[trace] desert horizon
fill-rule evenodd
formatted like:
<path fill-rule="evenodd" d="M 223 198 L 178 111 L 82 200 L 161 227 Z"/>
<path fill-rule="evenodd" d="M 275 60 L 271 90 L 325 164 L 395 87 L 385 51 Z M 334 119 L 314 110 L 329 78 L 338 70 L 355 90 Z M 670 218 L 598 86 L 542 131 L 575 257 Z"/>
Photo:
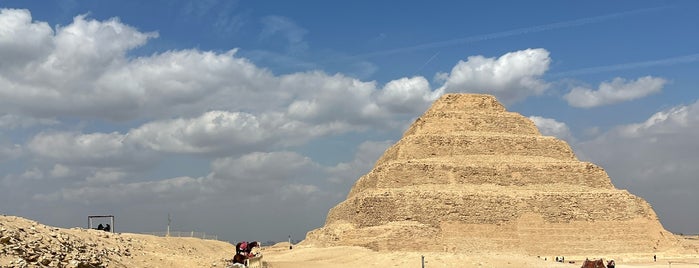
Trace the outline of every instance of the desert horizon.
<path fill-rule="evenodd" d="M 204 267 L 231 267 L 231 261 L 235 252 L 235 245 L 221 241 L 184 237 L 162 237 L 151 235 L 127 233 L 112 233 L 79 227 L 66 229 L 47 226 L 31 220 L 14 216 L 0 215 L 0 267 L 171 267 L 175 268 Z M 367 248 L 352 246 L 340 246 L 321 248 L 294 244 L 291 250 L 287 241 L 272 245 L 263 245 L 259 250 L 262 257 L 263 267 L 274 268 L 300 268 L 305 267 L 320 268 L 371 267 L 421 267 L 424 256 L 425 267 L 580 267 L 585 258 L 594 259 L 602 258 L 606 261 L 614 259 L 617 267 L 641 268 L 664 267 L 688 268 L 699 266 L 699 235 L 679 236 L 688 249 L 694 249 L 694 254 L 666 253 L 659 253 L 655 262 L 652 256 L 645 254 L 630 254 L 623 256 L 530 256 L 522 254 L 503 252 L 495 253 L 466 253 L 419 251 L 373 251 Z M 564 263 L 554 261 L 556 257 L 565 257 Z"/>

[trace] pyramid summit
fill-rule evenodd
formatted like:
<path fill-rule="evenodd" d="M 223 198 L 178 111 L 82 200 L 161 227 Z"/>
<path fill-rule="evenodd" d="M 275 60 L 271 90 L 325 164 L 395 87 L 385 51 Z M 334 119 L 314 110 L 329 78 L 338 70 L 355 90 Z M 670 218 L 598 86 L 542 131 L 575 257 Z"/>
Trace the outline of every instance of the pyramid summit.
<path fill-rule="evenodd" d="M 678 240 L 662 227 L 654 211 L 646 201 L 623 190 L 616 189 L 603 169 L 591 163 L 579 161 L 567 143 L 553 137 L 542 136 L 532 121 L 517 113 L 509 112 L 493 96 L 477 94 L 446 94 L 439 99 L 409 127 L 402 138 L 385 152 L 371 171 L 357 180 L 345 200 L 330 210 L 324 226 L 308 233 L 304 244 L 319 246 L 360 246 L 381 251 L 402 250 L 464 252 L 515 252 L 533 255 L 566 255 L 651 253 L 678 248 Z"/>

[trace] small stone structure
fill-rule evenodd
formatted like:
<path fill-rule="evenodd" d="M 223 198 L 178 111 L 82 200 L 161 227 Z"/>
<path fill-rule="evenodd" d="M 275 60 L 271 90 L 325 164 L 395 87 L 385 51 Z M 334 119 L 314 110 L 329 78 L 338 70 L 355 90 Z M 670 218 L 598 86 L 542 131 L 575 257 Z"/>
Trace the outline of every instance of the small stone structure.
<path fill-rule="evenodd" d="M 542 136 L 532 121 L 519 114 L 507 111 L 492 95 L 446 94 L 435 102 L 430 109 L 415 121 L 400 140 L 386 151 L 370 172 L 360 178 L 352 188 L 346 200 L 331 209 L 323 227 L 309 232 L 303 244 L 318 246 L 348 245 L 365 247 L 376 250 L 399 250 L 473 252 L 511 252 L 545 256 L 644 253 L 658 252 L 678 247 L 678 240 L 662 227 L 655 213 L 648 203 L 624 190 L 615 189 L 604 169 L 591 163 L 579 161 L 566 142 L 552 137 Z"/>

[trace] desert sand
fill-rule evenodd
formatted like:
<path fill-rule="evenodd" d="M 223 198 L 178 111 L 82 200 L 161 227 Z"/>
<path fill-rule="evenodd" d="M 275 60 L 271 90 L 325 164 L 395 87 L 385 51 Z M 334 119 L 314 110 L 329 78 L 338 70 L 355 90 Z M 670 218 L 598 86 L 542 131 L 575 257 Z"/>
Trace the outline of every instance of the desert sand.
<path fill-rule="evenodd" d="M 44 225 L 37 222 L 14 216 L 0 216 L 0 267 L 180 267 L 184 268 L 197 267 L 228 267 L 234 251 L 234 246 L 226 242 L 193 238 L 159 237 L 150 235 L 126 233 L 109 233 L 102 231 L 77 228 L 64 229 Z M 266 268 L 296 268 L 307 267 L 311 268 L 378 267 L 421 267 L 421 257 L 425 257 L 425 267 L 581 267 L 580 257 L 566 257 L 566 262 L 575 260 L 575 264 L 552 262 L 554 256 L 529 256 L 510 253 L 458 253 L 419 251 L 398 251 L 394 252 L 376 251 L 361 247 L 351 246 L 340 246 L 324 248 L 296 245 L 290 251 L 288 242 L 264 246 L 261 251 Z M 626 256 L 615 256 L 617 267 L 699 267 L 699 254 L 658 255 L 658 262 L 653 262 L 652 257 L 639 254 L 630 254 Z M 696 252 L 699 247 L 699 237 L 695 236 L 678 237 L 686 248 Z M 611 258 L 608 256 L 588 256 L 592 258 Z"/>
<path fill-rule="evenodd" d="M 324 267 L 331 268 L 358 267 L 421 267 L 421 260 L 424 255 L 426 268 L 441 267 L 580 267 L 584 258 L 580 256 L 566 257 L 566 263 L 554 262 L 555 256 L 529 256 L 511 253 L 478 253 L 416 252 L 378 252 L 360 247 L 342 246 L 326 248 L 300 247 L 296 246 L 290 251 L 288 247 L 288 243 L 284 243 L 284 246 L 267 247 L 263 249 L 264 257 L 269 267 L 278 268 Z M 655 263 L 650 255 L 630 254 L 626 256 L 618 256 L 614 258 L 617 267 L 621 268 L 626 267 L 690 267 L 694 268 L 699 267 L 699 255 L 695 254 L 677 255 L 658 255 L 658 259 Z M 699 245 L 697 237 L 677 237 L 688 247 L 696 249 Z M 611 259 L 606 256 L 589 256 L 590 259 L 596 258 Z"/>

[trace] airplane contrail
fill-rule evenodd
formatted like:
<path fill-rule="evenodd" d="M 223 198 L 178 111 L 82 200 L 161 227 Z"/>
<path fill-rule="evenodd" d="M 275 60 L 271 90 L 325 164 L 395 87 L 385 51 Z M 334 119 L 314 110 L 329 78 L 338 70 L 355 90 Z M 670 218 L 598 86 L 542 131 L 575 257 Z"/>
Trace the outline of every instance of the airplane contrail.
<path fill-rule="evenodd" d="M 673 65 L 678 64 L 695 62 L 699 61 L 699 53 L 682 56 L 669 58 L 657 60 L 637 62 L 627 63 L 612 65 L 600 66 L 585 68 L 574 70 L 561 72 L 557 73 L 553 73 L 547 76 L 554 78 L 558 77 L 597 73 L 614 71 L 632 69 L 656 66 L 669 65 Z"/>
<path fill-rule="evenodd" d="M 615 13 L 599 16 L 585 18 L 542 25 L 515 29 L 506 31 L 473 36 L 442 41 L 428 43 L 412 46 L 365 53 L 351 56 L 348 58 L 367 58 L 415 51 L 427 49 L 444 47 L 462 44 L 466 44 L 507 37 L 526 34 L 585 25 L 589 24 L 602 22 L 627 16 L 640 14 L 659 11 L 673 6 L 663 6 L 661 7 L 647 8 Z"/>
<path fill-rule="evenodd" d="M 426 65 L 439 55 L 440 51 L 439 51 L 432 56 L 418 69 L 416 73 L 420 72 Z"/>

